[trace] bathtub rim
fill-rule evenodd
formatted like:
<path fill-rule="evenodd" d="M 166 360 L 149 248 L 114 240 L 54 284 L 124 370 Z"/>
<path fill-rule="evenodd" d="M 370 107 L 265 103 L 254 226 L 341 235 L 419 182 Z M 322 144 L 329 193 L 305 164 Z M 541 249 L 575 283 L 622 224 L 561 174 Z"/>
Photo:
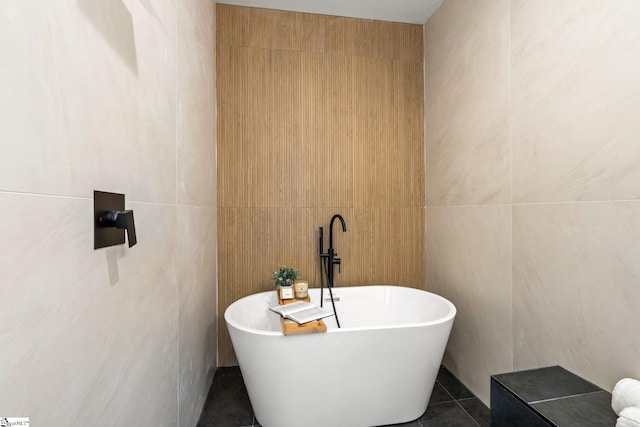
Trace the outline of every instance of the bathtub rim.
<path fill-rule="evenodd" d="M 423 327 L 442 324 L 453 320 L 457 313 L 457 309 L 453 303 L 443 296 L 425 290 L 397 285 L 363 285 L 361 286 L 343 286 L 333 289 L 338 292 L 342 289 L 364 288 L 378 288 L 382 287 L 389 288 L 401 288 L 416 292 L 429 294 L 429 297 L 437 299 L 443 302 L 448 306 L 449 310 L 447 314 L 431 321 L 415 323 L 406 323 L 395 325 L 378 325 L 374 327 L 368 326 L 364 326 L 345 328 L 336 328 L 328 329 L 325 333 L 343 333 L 353 331 L 365 331 L 380 330 Z M 266 295 L 275 291 L 271 290 L 248 295 L 237 300 L 228 306 L 224 313 L 224 319 L 227 325 L 244 332 L 265 336 L 284 336 L 283 331 L 270 331 L 248 327 L 242 325 L 230 318 L 230 312 L 233 307 L 240 304 L 243 300 L 260 295 Z M 309 288 L 309 291 L 319 292 L 321 288 Z"/>

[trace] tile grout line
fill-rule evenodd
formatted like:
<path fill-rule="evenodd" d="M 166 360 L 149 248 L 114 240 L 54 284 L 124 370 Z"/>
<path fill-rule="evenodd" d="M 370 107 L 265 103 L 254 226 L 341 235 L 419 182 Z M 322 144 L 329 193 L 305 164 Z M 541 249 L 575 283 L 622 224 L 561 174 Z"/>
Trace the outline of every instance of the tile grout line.
<path fill-rule="evenodd" d="M 564 399 L 578 397 L 578 396 L 589 395 L 602 392 L 604 390 L 597 390 L 589 392 L 572 394 L 572 395 L 561 396 L 553 398 L 544 399 L 536 401 L 526 402 L 530 405 L 547 402 Z"/>
<path fill-rule="evenodd" d="M 455 400 L 455 402 L 471 419 L 478 427 L 480 427 L 480 425 L 476 419 L 460 404 L 458 400 Z"/>
<path fill-rule="evenodd" d="M 444 385 L 440 381 L 436 380 L 436 383 L 440 385 L 442 388 L 447 394 L 451 399 L 453 401 L 457 400 L 455 398 Z M 442 402 L 440 403 L 444 403 L 446 402 Z"/>
<path fill-rule="evenodd" d="M 456 404 L 459 407 L 467 414 L 478 427 L 480 427 L 480 425 L 478 421 L 460 404 L 460 401 L 464 400 L 468 400 L 472 399 L 477 398 L 475 395 L 471 397 L 458 399 L 454 398 L 453 396 L 448 390 L 441 382 L 437 381 L 435 383 L 439 383 L 444 390 L 452 399 Z M 463 385 L 464 385 L 461 381 L 457 380 Z M 448 403 L 446 402 L 440 402 L 443 403 Z"/>

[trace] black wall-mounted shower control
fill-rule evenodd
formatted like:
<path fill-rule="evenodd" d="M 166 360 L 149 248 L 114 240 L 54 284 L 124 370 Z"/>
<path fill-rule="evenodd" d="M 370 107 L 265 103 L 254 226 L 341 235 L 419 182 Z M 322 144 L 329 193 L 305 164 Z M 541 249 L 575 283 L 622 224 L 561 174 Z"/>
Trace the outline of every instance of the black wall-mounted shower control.
<path fill-rule="evenodd" d="M 130 248 L 137 243 L 133 210 L 124 210 L 125 199 L 123 194 L 94 191 L 94 249 L 106 247 L 125 243 L 125 230 Z"/>

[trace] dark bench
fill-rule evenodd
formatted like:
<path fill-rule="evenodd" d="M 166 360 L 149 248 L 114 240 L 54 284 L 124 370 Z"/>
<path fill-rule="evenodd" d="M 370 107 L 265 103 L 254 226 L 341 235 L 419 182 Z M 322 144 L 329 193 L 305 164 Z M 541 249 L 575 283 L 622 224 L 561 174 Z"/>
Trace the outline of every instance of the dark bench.
<path fill-rule="evenodd" d="M 612 427 L 616 425 L 617 416 L 611 408 L 611 393 L 604 390 L 559 366 L 552 366 L 543 368 L 493 375 L 491 379 L 491 414 L 492 426 L 497 427 L 519 426 L 536 427 L 554 426 L 558 427 L 573 426 L 589 427 L 602 426 Z"/>

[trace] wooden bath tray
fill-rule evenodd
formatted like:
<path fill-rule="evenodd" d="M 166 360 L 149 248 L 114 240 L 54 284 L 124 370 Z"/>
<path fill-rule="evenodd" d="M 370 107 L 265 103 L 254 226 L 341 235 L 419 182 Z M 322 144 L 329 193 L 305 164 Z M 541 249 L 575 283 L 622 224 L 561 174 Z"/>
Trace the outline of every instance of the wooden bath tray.
<path fill-rule="evenodd" d="M 295 322 L 290 320 L 286 320 L 281 317 L 280 320 L 284 336 L 317 333 L 323 333 L 327 331 L 326 324 L 321 320 L 313 321 L 302 324 L 299 324 Z"/>
<path fill-rule="evenodd" d="M 327 327 L 322 319 L 301 324 L 280 317 L 280 321 L 283 333 L 285 336 L 292 335 L 296 335 L 316 333 L 323 333 L 327 331 Z M 295 299 L 285 300 L 281 300 L 279 291 L 276 291 L 278 298 L 278 304 L 283 305 L 299 301 L 310 302 L 310 296 L 302 300 Z"/>

